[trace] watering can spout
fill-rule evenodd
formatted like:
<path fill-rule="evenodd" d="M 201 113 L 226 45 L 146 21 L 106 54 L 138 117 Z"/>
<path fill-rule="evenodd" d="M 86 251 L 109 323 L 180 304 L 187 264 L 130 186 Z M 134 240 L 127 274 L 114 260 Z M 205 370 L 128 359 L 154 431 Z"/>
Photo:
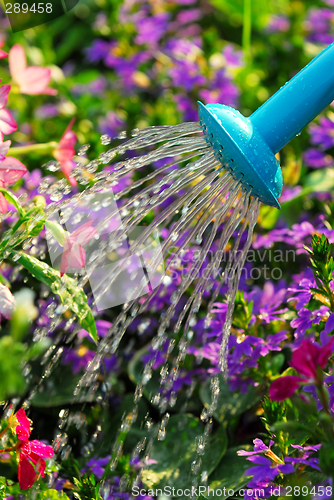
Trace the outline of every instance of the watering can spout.
<path fill-rule="evenodd" d="M 290 141 L 334 100 L 334 42 L 324 50 L 280 89 L 249 117 L 250 122 L 258 129 L 274 154 Z"/>
<path fill-rule="evenodd" d="M 280 208 L 278 200 L 282 190 L 283 182 L 281 169 L 275 155 L 279 150 L 293 138 L 334 100 L 334 43 L 325 49 L 304 68 L 281 88 L 247 119 L 236 110 L 222 104 L 209 104 L 205 106 L 199 102 L 199 116 L 201 125 L 207 140 L 212 147 L 218 160 L 252 195 L 258 197 L 264 204 Z"/>

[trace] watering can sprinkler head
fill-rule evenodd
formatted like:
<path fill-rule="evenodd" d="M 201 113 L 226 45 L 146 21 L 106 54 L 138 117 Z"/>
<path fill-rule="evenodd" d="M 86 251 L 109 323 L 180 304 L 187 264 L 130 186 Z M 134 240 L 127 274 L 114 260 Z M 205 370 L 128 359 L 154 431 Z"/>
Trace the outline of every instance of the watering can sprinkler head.
<path fill-rule="evenodd" d="M 199 102 L 199 116 L 201 125 L 207 140 L 213 148 L 217 158 L 225 168 L 229 170 L 234 178 L 240 181 L 250 194 L 257 197 L 265 204 L 280 208 L 277 198 L 280 196 L 283 183 L 281 168 L 275 154 L 330 104 L 334 99 L 334 42 L 325 49 L 304 68 L 282 87 L 247 119 L 240 112 L 228 106 L 219 104 L 212 104 L 204 105 Z"/>

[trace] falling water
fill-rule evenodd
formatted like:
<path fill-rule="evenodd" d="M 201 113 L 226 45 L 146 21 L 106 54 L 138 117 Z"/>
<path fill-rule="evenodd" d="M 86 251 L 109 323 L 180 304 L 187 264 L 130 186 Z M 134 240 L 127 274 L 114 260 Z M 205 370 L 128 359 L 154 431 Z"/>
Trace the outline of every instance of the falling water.
<path fill-rule="evenodd" d="M 67 184 L 62 180 L 50 185 L 45 179 L 38 190 L 50 194 L 53 201 L 48 208 L 48 218 L 66 224 L 72 218 L 81 221 L 80 209 L 89 207 L 89 218 L 94 212 L 104 214 L 93 221 L 99 235 L 108 232 L 109 236 L 95 241 L 93 249 L 86 261 L 85 271 L 78 281 L 78 288 L 86 285 L 100 265 L 104 269 L 93 294 L 96 305 L 104 300 L 117 280 L 131 264 L 132 254 L 143 252 L 148 240 L 154 248 L 154 242 L 160 242 L 161 251 L 151 252 L 144 278 L 135 280 L 137 269 L 132 272 L 134 286 L 128 287 L 126 299 L 121 311 L 105 337 L 99 341 L 94 359 L 90 362 L 74 393 L 74 401 L 80 402 L 82 395 L 93 396 L 98 386 L 99 367 L 105 356 L 116 352 L 126 330 L 135 318 L 146 311 L 152 299 L 164 293 L 173 270 L 177 268 L 188 248 L 199 247 L 198 253 L 178 287 L 171 295 L 168 309 L 162 312 L 158 330 L 152 341 L 153 357 L 144 366 L 141 380 L 135 389 L 133 410 L 123 417 L 118 435 L 113 446 L 111 468 L 115 468 L 122 449 L 121 435 L 127 432 L 137 417 L 139 402 L 151 377 L 154 363 L 166 340 L 168 345 L 165 361 L 160 370 L 160 393 L 153 396 L 162 416 L 158 424 L 147 424 L 147 439 L 139 441 L 134 450 L 134 455 L 141 453 L 148 460 L 154 441 L 164 439 L 169 418 L 168 407 L 175 406 L 177 395 L 172 389 L 192 338 L 191 328 L 202 305 L 203 295 L 210 293 L 206 308 L 206 328 L 210 325 L 212 307 L 223 285 L 228 284 L 228 308 L 223 332 L 220 356 L 220 368 L 227 375 L 227 342 L 229 337 L 236 293 L 258 215 L 260 203 L 258 199 L 252 197 L 239 180 L 233 178 L 227 164 L 221 165 L 198 123 L 185 123 L 177 126 L 150 127 L 133 133 L 134 137 L 126 142 L 101 154 L 98 159 L 85 164 L 79 163 L 72 173 L 85 190 L 66 199 L 62 197 L 71 193 Z M 197 456 L 192 465 L 192 474 L 198 474 L 219 393 L 218 378 L 211 385 L 212 405 L 202 411 L 201 419 L 206 425 L 203 436 L 197 442 Z M 61 338 L 60 334 L 43 358 L 44 370 L 40 384 L 47 379 L 62 354 L 62 347 L 57 347 Z M 64 410 L 60 420 L 60 431 L 55 440 L 55 447 L 69 454 L 63 429 L 70 415 Z M 129 239 L 132 243 L 112 268 L 102 265 L 114 253 Z M 175 339 L 169 339 L 167 331 L 172 325 L 172 332 L 177 335 L 183 324 L 183 330 L 172 365 L 169 366 L 168 357 L 175 348 Z M 144 168 L 150 171 L 130 184 L 125 182 L 128 174 Z M 128 150 L 136 150 L 146 148 L 145 154 L 114 162 Z M 154 211 L 154 218 L 136 234 L 135 228 Z M 37 340 L 48 333 L 39 329 L 33 334 Z M 39 388 L 35 387 L 25 402 L 26 407 Z M 60 167 L 53 161 L 48 167 L 53 171 Z M 24 239 L 24 233 L 16 236 L 14 244 Z M 109 137 L 102 136 L 102 144 L 109 144 Z M 185 303 L 180 312 L 176 314 L 179 302 Z M 108 166 L 107 170 L 96 172 L 101 165 Z M 93 175 L 94 186 L 86 187 Z M 159 166 L 152 169 L 152 163 L 159 161 Z M 205 272 L 201 273 L 201 268 L 208 261 Z M 54 309 L 50 308 L 48 315 L 54 315 Z M 228 262 L 223 259 L 228 249 Z M 29 249 L 30 241 L 25 243 L 25 248 Z M 89 148 L 85 145 L 82 155 Z M 147 286 L 154 279 L 154 286 Z"/>

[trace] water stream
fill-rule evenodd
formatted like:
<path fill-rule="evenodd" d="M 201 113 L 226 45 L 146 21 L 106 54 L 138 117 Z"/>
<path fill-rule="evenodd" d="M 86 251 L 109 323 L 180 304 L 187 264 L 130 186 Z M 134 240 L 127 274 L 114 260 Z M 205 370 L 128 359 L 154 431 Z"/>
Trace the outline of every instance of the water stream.
<path fill-rule="evenodd" d="M 193 337 L 192 327 L 204 312 L 206 329 L 210 326 L 213 305 L 224 285 L 228 286 L 227 298 L 228 306 L 223 332 L 220 356 L 220 368 L 227 376 L 227 344 L 231 328 L 235 297 L 257 218 L 260 204 L 217 160 L 198 123 L 186 123 L 181 125 L 154 127 L 135 131 L 130 140 L 101 154 L 99 158 L 84 164 L 80 162 L 72 173 L 84 190 L 72 195 L 67 183 L 62 180 L 51 184 L 46 181 L 40 186 L 40 193 L 48 193 L 53 201 L 48 207 L 48 219 L 65 226 L 67 231 L 72 232 L 83 223 L 91 219 L 98 235 L 87 245 L 85 269 L 77 276 L 78 287 L 91 286 L 90 296 L 99 311 L 115 305 L 121 306 L 121 310 L 105 337 L 99 340 L 95 355 L 78 383 L 73 396 L 73 403 L 92 399 L 99 386 L 98 378 L 104 358 L 117 352 L 120 343 L 128 328 L 137 317 L 142 317 L 156 298 L 165 296 L 173 279 L 177 282 L 170 297 L 170 305 L 161 312 L 158 330 L 151 341 L 152 356 L 143 366 L 141 379 L 135 387 L 133 409 L 123 416 L 118 435 L 111 449 L 112 458 L 110 466 L 113 470 L 122 452 L 122 436 L 136 420 L 140 401 L 153 373 L 156 360 L 161 353 L 165 358 L 160 368 L 159 392 L 152 395 L 152 402 L 160 411 L 160 422 L 153 423 L 148 417 L 143 424 L 147 430 L 147 436 L 139 440 L 133 451 L 133 457 L 140 456 L 145 468 L 155 441 L 164 440 L 171 409 L 175 407 L 178 395 L 173 389 Z M 196 482 L 200 476 L 205 479 L 205 471 L 201 470 L 201 461 L 212 425 L 212 417 L 219 394 L 219 382 L 216 376 L 211 385 L 212 405 L 202 410 L 201 419 L 206 425 L 197 443 L 196 457 L 189 472 Z M 32 398 L 43 386 L 62 356 L 64 347 L 60 345 L 62 335 L 60 332 L 43 358 L 44 371 L 39 384 L 31 391 L 24 404 L 27 408 Z M 77 418 L 79 426 L 83 417 L 74 417 L 65 408 L 60 412 L 59 429 L 54 441 L 55 449 L 67 457 L 71 450 L 66 443 L 66 427 L 70 419 Z M 46 313 L 53 320 L 49 329 L 38 327 L 34 333 L 34 340 L 39 341 L 58 325 L 67 307 L 57 308 L 55 303 Z M 174 273 L 179 272 L 189 248 L 196 248 L 195 257 L 179 280 Z M 62 251 L 49 234 L 49 252 L 55 263 L 59 263 Z M 144 154 L 123 160 L 118 158 L 128 151 L 136 151 L 145 148 Z M 131 180 L 128 174 L 142 170 L 146 173 Z M 53 161 L 50 165 L 51 172 L 59 167 Z M 76 334 L 77 329 L 67 338 L 69 343 Z M 110 139 L 104 135 L 101 142 L 108 144 Z M 93 175 L 95 183 L 92 187 L 87 187 Z M 91 441 L 93 443 L 101 429 L 97 429 Z M 67 326 L 68 330 L 75 319 L 71 318 Z M 97 172 L 101 165 L 109 168 Z M 29 249 L 30 241 L 25 243 L 25 249 Z M 88 146 L 78 153 L 85 154 Z"/>

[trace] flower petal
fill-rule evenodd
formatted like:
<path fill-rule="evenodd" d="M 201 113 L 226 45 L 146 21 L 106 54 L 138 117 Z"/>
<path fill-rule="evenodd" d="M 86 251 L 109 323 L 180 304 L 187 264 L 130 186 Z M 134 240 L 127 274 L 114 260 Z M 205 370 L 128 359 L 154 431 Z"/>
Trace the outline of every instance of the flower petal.
<path fill-rule="evenodd" d="M 6 156 L 5 155 L 7 154 L 11 144 L 11 141 L 9 140 L 6 141 L 0 144 L 0 155 Z"/>
<path fill-rule="evenodd" d="M 20 457 L 18 469 L 18 476 L 20 488 L 22 490 L 30 488 L 33 484 L 35 480 L 36 476 L 35 470 L 33 466 L 30 462 L 25 454 L 21 452 Z"/>
<path fill-rule="evenodd" d="M 97 234 L 97 230 L 93 227 L 90 226 L 93 224 L 93 221 L 89 221 L 84 224 L 75 230 L 70 236 L 70 238 L 71 242 L 76 243 L 82 245 L 86 245 L 95 234 Z"/>
<path fill-rule="evenodd" d="M 70 254 L 69 254 L 67 259 L 68 265 L 69 266 L 76 269 L 80 269 L 84 267 L 86 259 L 86 253 L 84 249 L 81 245 L 74 245 L 71 249 Z"/>
<path fill-rule="evenodd" d="M 267 458 L 260 455 L 255 455 L 257 456 L 250 456 L 246 459 L 256 464 L 270 467 L 271 465 L 271 461 Z"/>
<path fill-rule="evenodd" d="M 70 250 L 65 250 L 67 251 L 63 251 L 60 266 L 60 273 L 61 277 L 65 274 L 68 266 L 67 258 L 70 252 Z"/>
<path fill-rule="evenodd" d="M 301 383 L 305 382 L 306 380 L 296 376 L 284 376 L 286 377 L 281 377 L 273 381 L 270 387 L 269 392 L 270 399 L 274 401 L 282 401 L 292 396 L 295 391 L 297 390 Z"/>
<path fill-rule="evenodd" d="M 6 135 L 11 133 L 17 130 L 17 125 L 13 117 L 8 109 L 0 109 L 0 131 L 4 134 Z"/>
<path fill-rule="evenodd" d="M 51 80 L 51 73 L 50 69 L 42 67 L 31 66 L 31 67 L 26 68 L 20 77 L 20 89 L 21 93 L 32 95 L 44 94 L 46 89 L 49 84 Z"/>
<path fill-rule="evenodd" d="M 308 340 L 304 340 L 300 346 L 293 352 L 292 359 L 290 364 L 296 371 L 305 376 L 309 378 L 316 378 L 316 362 L 318 355 L 318 347 L 312 343 Z"/>
<path fill-rule="evenodd" d="M 4 51 L 0 49 L 0 59 L 2 59 L 8 57 L 8 54 Z M 4 44 L 4 42 L 0 42 L 0 46 L 1 48 Z"/>
<path fill-rule="evenodd" d="M 318 360 L 317 358 L 318 363 L 323 370 L 327 366 L 328 360 L 331 356 L 333 352 L 334 344 L 334 337 L 332 337 L 328 343 L 323 347 L 319 350 L 318 355 Z"/>
<path fill-rule="evenodd" d="M 7 84 L 0 86 L 0 109 L 4 107 L 7 104 L 9 92 L 10 92 L 11 86 Z"/>
<path fill-rule="evenodd" d="M 29 439 L 31 432 L 31 422 L 26 415 L 25 411 L 22 407 L 21 409 L 19 409 L 15 416 L 19 424 L 16 428 L 17 437 L 22 441 L 26 441 Z"/>
<path fill-rule="evenodd" d="M 0 283 L 0 314 L 4 316 L 5 318 L 10 319 L 15 309 L 16 302 L 14 297 L 10 291 L 7 287 Z"/>
<path fill-rule="evenodd" d="M 16 44 L 10 49 L 9 56 L 9 67 L 10 73 L 12 77 L 17 83 L 21 83 L 21 77 L 25 70 L 27 66 L 26 58 L 25 53 L 23 48 L 20 44 Z"/>
<path fill-rule="evenodd" d="M 6 213 L 8 210 L 8 203 L 6 199 L 2 193 L 0 193 L 0 213 Z"/>
<path fill-rule="evenodd" d="M 43 443 L 40 441 L 36 440 L 32 440 L 29 444 L 32 452 L 42 458 L 50 458 L 54 455 L 54 451 L 52 447 Z"/>
<path fill-rule="evenodd" d="M 76 186 L 77 183 L 75 178 L 74 177 L 70 175 L 72 169 L 75 168 L 75 163 L 71 160 L 62 162 L 61 163 L 61 168 L 65 176 L 69 181 L 72 186 Z"/>
<path fill-rule="evenodd" d="M 4 182 L 6 186 L 7 185 L 11 185 L 21 178 L 27 171 L 27 168 L 20 161 L 13 157 L 7 157 L 2 161 L 0 163 L 0 180 Z"/>

